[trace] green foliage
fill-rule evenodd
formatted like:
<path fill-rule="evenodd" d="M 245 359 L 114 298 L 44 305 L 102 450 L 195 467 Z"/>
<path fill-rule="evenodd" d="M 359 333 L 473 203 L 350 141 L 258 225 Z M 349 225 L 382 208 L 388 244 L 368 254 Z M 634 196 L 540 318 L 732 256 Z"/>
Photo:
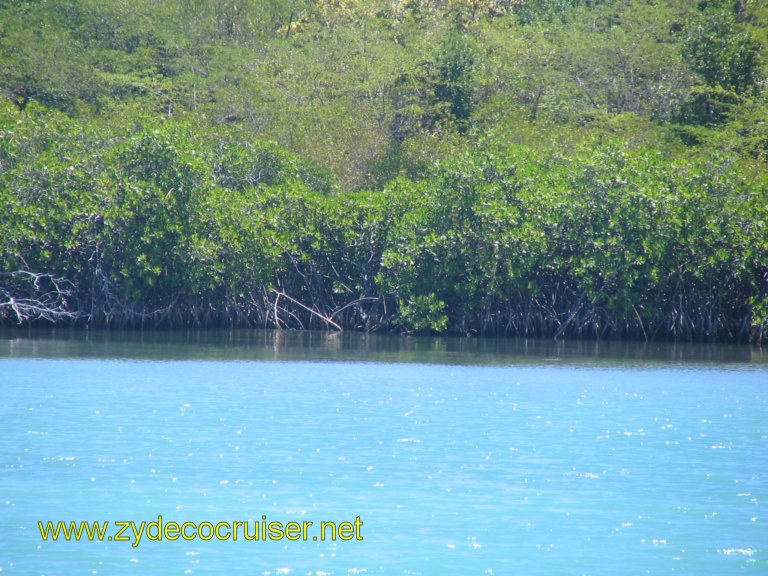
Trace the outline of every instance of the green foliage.
<path fill-rule="evenodd" d="M 703 8 L 697 18 L 689 25 L 683 46 L 684 54 L 692 69 L 703 77 L 709 86 L 731 90 L 739 94 L 756 91 L 760 80 L 759 74 L 761 46 L 747 28 L 739 24 L 731 6 L 726 2 L 701 3 Z"/>
<path fill-rule="evenodd" d="M 218 147 L 218 155 L 214 167 L 214 179 L 217 184 L 231 190 L 243 191 L 249 188 L 272 185 L 295 180 L 301 182 L 313 190 L 326 194 L 330 193 L 333 187 L 332 176 L 328 170 L 320 166 L 300 159 L 271 143 L 259 142 L 253 143 L 236 141 L 231 143 L 219 142 Z"/>
<path fill-rule="evenodd" d="M 0 13 L 0 317 L 14 321 L 9 293 L 33 294 L 34 282 L 67 288 L 45 300 L 52 309 L 36 317 L 72 319 L 97 325 L 255 325 L 288 328 L 351 328 L 491 334 L 650 338 L 765 338 L 768 247 L 765 242 L 768 139 L 765 47 L 768 43 L 768 10 L 753 0 L 651 3 L 636 1 L 354 0 L 80 1 L 5 2 Z"/>
<path fill-rule="evenodd" d="M 747 302 L 723 301 L 722 294 L 758 294 L 765 290 L 765 266 L 754 259 L 753 201 L 748 189 L 764 200 L 760 187 L 751 188 L 724 165 L 669 166 L 660 155 L 609 148 L 597 154 L 590 150 L 568 158 L 556 154 L 536 161 L 522 151 L 473 156 L 446 167 L 425 185 L 413 185 L 408 197 L 419 198 L 392 230 L 391 248 L 382 255 L 381 287 L 401 297 L 406 327 L 424 330 L 445 315 L 449 326 L 462 331 L 509 332 L 520 334 L 624 335 L 650 338 L 664 333 L 684 337 L 698 336 L 716 337 L 729 323 L 726 318 L 746 318 Z"/>
<path fill-rule="evenodd" d="M 516 14 L 521 24 L 530 25 L 542 21 L 547 22 L 551 22 L 556 19 L 565 19 L 574 8 L 584 5 L 600 4 L 605 3 L 612 4 L 612 0 L 599 0 L 595 1 L 587 0 L 541 0 L 536 2 L 522 2 L 515 5 L 514 13 Z"/>
<path fill-rule="evenodd" d="M 41 7 L 24 3 L 20 6 L 10 7 L 0 11 L 0 93 L 22 108 L 30 102 L 37 102 L 74 114 L 86 106 L 95 102 L 101 87 L 98 82 L 94 82 L 89 69 L 78 52 L 77 43 L 66 28 L 48 22 Z"/>
<path fill-rule="evenodd" d="M 735 109 L 741 102 L 741 98 L 734 92 L 718 87 L 705 86 L 692 88 L 689 95 L 689 99 L 681 109 L 680 119 L 684 124 L 701 125 L 715 127 L 727 121 Z"/>
<path fill-rule="evenodd" d="M 443 40 L 436 57 L 436 67 L 437 75 L 435 93 L 437 100 L 449 106 L 450 116 L 459 126 L 463 130 L 472 113 L 474 107 L 473 94 L 474 49 L 467 36 L 453 31 Z"/>
<path fill-rule="evenodd" d="M 436 332 L 444 332 L 448 326 L 448 317 L 444 314 L 445 303 L 437 298 L 433 292 L 426 295 L 420 295 L 414 296 L 412 300 L 408 300 L 400 303 L 400 321 L 397 323 L 407 330 L 411 330 L 417 332 L 429 331 Z"/>

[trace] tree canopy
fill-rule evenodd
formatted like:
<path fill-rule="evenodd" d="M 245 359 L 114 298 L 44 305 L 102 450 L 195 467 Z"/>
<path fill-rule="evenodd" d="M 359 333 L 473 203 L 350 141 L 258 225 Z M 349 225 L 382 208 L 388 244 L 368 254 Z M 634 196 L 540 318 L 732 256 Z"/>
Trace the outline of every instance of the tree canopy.
<path fill-rule="evenodd" d="M 624 0 L 511 1 L 507 0 L 185 0 L 118 2 L 110 0 L 10 0 L 0 4 L 0 314 L 3 323 L 47 320 L 97 326 L 233 326 L 420 331 L 547 336 L 764 340 L 768 334 L 768 127 L 768 7 L 756 0 Z"/>

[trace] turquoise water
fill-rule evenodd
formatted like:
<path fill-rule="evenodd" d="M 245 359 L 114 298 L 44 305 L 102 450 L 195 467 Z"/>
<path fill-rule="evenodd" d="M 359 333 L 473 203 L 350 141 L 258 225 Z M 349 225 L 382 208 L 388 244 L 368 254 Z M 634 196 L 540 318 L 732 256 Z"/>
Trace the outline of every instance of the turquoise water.
<path fill-rule="evenodd" d="M 768 365 L 760 351 L 738 348 L 527 343 L 251 333 L 245 335 L 55 336 L 0 335 L 0 574 L 29 575 L 131 574 L 460 575 L 768 574 Z M 275 521 L 283 522 L 361 521 L 360 540 L 309 541 L 149 541 L 42 541 L 37 521 L 156 521 L 159 515 L 166 522 Z"/>

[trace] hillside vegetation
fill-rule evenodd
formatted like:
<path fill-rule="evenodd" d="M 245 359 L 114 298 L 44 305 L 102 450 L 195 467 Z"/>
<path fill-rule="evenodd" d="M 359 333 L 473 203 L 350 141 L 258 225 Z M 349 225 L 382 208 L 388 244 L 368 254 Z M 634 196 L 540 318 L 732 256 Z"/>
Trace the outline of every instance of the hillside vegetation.
<path fill-rule="evenodd" d="M 11 0 L 0 3 L 0 324 L 52 321 L 97 327 L 190 327 L 245 326 L 564 337 L 765 341 L 768 334 L 768 5 L 756 0 L 166 0 Z"/>

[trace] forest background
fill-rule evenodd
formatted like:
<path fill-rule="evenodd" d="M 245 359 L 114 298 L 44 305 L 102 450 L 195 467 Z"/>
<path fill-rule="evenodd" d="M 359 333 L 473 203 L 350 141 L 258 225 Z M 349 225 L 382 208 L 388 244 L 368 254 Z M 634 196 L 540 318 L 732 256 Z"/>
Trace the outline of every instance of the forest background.
<path fill-rule="evenodd" d="M 759 0 L 369 0 L 4 0 L 0 10 L 0 324 L 51 322 L 95 327 L 262 327 L 562 337 L 764 341 L 768 334 L 768 5 Z"/>

